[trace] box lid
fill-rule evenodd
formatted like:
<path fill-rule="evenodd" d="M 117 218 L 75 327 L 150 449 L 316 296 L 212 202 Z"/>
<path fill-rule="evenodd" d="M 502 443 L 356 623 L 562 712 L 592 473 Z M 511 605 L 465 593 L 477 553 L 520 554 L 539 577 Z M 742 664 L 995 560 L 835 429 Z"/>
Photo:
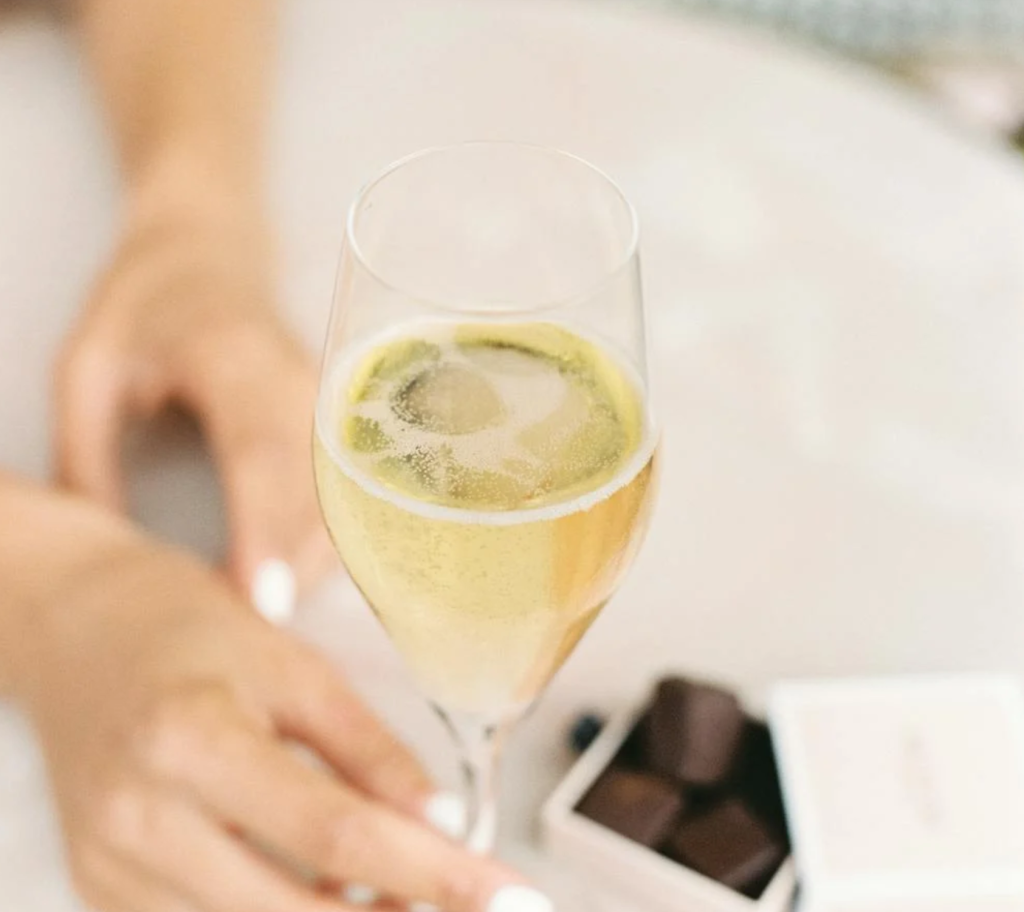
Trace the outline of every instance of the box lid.
<path fill-rule="evenodd" d="M 770 700 L 769 713 L 805 905 L 809 909 L 904 909 L 925 901 L 968 902 L 967 908 L 1003 907 L 1024 909 L 1024 695 L 1016 677 L 966 676 L 791 682 L 778 686 Z"/>

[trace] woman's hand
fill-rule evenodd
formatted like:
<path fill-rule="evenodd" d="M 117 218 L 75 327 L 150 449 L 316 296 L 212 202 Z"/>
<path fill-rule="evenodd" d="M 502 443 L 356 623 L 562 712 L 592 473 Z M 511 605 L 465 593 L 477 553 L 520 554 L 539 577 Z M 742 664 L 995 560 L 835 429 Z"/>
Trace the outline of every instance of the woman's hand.
<path fill-rule="evenodd" d="M 340 912 L 346 883 L 374 888 L 391 903 L 425 902 L 452 912 L 551 912 L 549 902 L 495 862 L 472 856 L 427 825 L 428 820 L 453 826 L 451 797 L 437 794 L 413 758 L 357 699 L 326 660 L 240 605 L 228 588 L 189 558 L 120 532 L 109 547 L 96 549 L 58 584 L 48 583 L 45 601 L 34 609 L 17 695 L 22 699 L 41 738 L 65 832 L 67 852 L 76 885 L 88 903 L 105 912 Z M 325 763 L 314 767 L 286 745 L 291 740 L 313 749 Z"/>
<path fill-rule="evenodd" d="M 166 203 L 170 189 L 163 189 L 158 203 L 137 206 L 128 231 L 59 358 L 56 393 L 56 445 L 60 478 L 66 486 L 117 510 L 125 506 L 120 463 L 120 443 L 126 424 L 134 416 L 147 416 L 172 403 L 196 416 L 211 446 L 224 486 L 230 526 L 229 572 L 239 588 L 261 602 L 266 594 L 285 598 L 294 586 L 288 567 L 302 584 L 312 581 L 333 558 L 316 505 L 310 453 L 316 375 L 308 355 L 289 334 L 274 311 L 269 242 L 258 218 L 233 202 L 208 209 Z M 179 197 L 203 197 L 201 185 L 183 181 Z"/>

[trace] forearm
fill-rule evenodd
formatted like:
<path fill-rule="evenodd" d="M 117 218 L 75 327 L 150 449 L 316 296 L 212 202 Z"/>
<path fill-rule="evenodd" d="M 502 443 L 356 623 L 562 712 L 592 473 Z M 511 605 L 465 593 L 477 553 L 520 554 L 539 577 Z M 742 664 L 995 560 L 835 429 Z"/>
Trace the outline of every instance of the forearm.
<path fill-rule="evenodd" d="M 49 621 L 46 613 L 59 601 L 61 590 L 73 579 L 81 579 L 89 570 L 139 546 L 141 539 L 127 523 L 81 500 L 50 491 L 0 472 L 0 600 L 0 697 L 16 696 L 21 691 L 25 676 L 33 672 L 39 637 L 45 637 Z"/>
<path fill-rule="evenodd" d="M 132 207 L 177 205 L 186 208 L 227 209 L 229 215 L 239 208 L 260 208 L 264 121 L 273 30 L 273 0 L 77 0 L 82 37 L 113 132 Z"/>

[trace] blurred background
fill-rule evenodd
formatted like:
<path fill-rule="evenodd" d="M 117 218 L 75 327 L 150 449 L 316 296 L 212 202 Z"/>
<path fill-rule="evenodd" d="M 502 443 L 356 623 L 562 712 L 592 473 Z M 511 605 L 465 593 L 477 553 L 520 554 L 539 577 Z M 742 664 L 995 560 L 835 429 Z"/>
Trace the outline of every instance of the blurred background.
<path fill-rule="evenodd" d="M 1020 0 L 588 0 L 614 8 L 650 8 L 732 24 L 738 28 L 754 29 L 830 53 L 864 61 L 929 93 L 960 117 L 1000 131 L 1024 149 L 1024 2 Z M 60 16 L 67 0 L 0 0 L 0 15 L 45 10 Z M 561 0 L 526 0 L 538 4 L 558 4 Z"/>
<path fill-rule="evenodd" d="M 632 0 L 633 5 L 652 6 L 731 23 L 738 27 L 753 28 L 868 63 L 931 94 L 958 116 L 1004 133 L 1019 146 L 1024 148 L 1024 3 L 1019 0 Z M 612 3 L 631 0 L 606 0 Z"/>

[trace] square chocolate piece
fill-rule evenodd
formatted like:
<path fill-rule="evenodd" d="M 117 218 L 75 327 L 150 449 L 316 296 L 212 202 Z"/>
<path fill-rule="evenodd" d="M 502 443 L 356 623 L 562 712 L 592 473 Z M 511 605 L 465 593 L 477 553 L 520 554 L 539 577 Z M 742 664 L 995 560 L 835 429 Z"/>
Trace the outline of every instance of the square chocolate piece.
<path fill-rule="evenodd" d="M 737 799 L 727 799 L 713 806 L 703 813 L 684 821 L 668 843 L 666 851 L 669 856 L 688 867 L 733 889 L 749 896 L 780 866 L 786 855 L 785 845 Z"/>
<path fill-rule="evenodd" d="M 722 689 L 677 678 L 666 678 L 658 684 L 647 727 L 647 753 L 651 770 L 658 774 L 675 779 L 685 784 L 705 788 L 719 786 L 728 778 L 733 768 L 746 724 L 746 717 L 736 695 Z"/>
<path fill-rule="evenodd" d="M 656 777 L 641 773 L 617 769 L 610 769 L 605 771 L 578 805 L 577 811 L 592 820 L 646 847 L 654 848 L 662 844 L 677 826 L 684 809 L 684 798 L 680 789 Z"/>

